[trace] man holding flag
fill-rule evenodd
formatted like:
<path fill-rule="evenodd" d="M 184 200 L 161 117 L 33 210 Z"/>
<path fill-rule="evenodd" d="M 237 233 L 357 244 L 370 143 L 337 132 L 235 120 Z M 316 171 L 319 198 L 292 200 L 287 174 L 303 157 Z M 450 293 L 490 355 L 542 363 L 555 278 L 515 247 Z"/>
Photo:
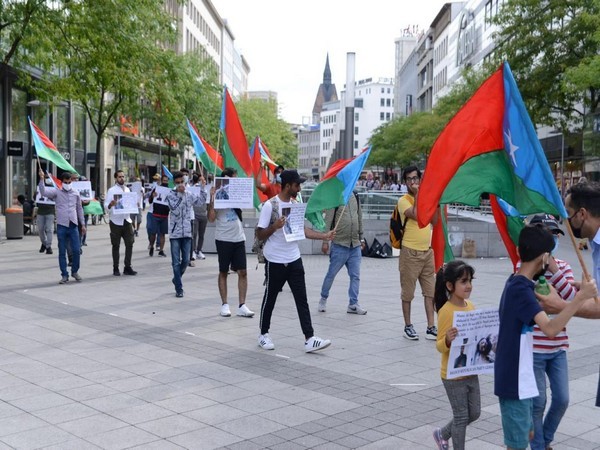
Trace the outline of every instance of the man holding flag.
<path fill-rule="evenodd" d="M 39 174 L 40 180 L 38 188 L 41 195 L 55 201 L 55 205 L 57 226 L 57 234 L 59 253 L 58 257 L 61 274 L 61 279 L 59 284 L 66 284 L 69 280 L 66 255 L 67 245 L 67 241 L 70 242 L 73 253 L 73 258 L 71 272 L 71 276 L 79 283 L 82 279 L 78 273 L 80 266 L 80 244 L 79 229 L 78 227 L 81 223 L 81 232 L 86 234 L 86 228 L 84 222 L 83 208 L 81 202 L 79 192 L 72 190 L 70 172 L 63 172 L 61 176 L 62 184 L 61 189 L 46 189 L 45 184 L 45 176 L 44 171 L 40 169 Z"/>

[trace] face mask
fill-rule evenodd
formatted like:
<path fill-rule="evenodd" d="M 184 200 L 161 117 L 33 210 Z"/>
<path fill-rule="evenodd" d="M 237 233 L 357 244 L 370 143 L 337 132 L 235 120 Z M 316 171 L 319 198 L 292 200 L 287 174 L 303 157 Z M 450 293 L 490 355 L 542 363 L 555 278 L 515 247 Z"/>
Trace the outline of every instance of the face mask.
<path fill-rule="evenodd" d="M 161 186 L 164 187 L 168 187 L 168 183 L 162 183 Z"/>
<path fill-rule="evenodd" d="M 69 182 L 69 184 L 64 184 L 62 185 L 63 189 L 64 190 L 68 192 L 72 190 L 72 186 Z"/>
<path fill-rule="evenodd" d="M 183 181 L 186 185 L 189 181 L 189 177 L 188 175 L 184 175 L 183 177 Z"/>
<path fill-rule="evenodd" d="M 554 247 L 552 251 L 552 254 L 556 254 L 557 251 L 559 247 L 559 237 L 556 235 L 554 235 L 555 246 Z"/>
<path fill-rule="evenodd" d="M 276 183 L 277 183 L 281 184 L 281 178 L 280 174 L 277 174 L 275 177 L 275 179 Z"/>

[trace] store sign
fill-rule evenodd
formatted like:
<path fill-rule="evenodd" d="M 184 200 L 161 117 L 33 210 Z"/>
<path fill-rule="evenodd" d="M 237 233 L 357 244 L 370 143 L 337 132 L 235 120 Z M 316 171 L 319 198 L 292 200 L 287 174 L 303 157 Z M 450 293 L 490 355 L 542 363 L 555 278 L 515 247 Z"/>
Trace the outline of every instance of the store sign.
<path fill-rule="evenodd" d="M 86 158 L 87 156 L 87 164 L 94 165 L 96 164 L 96 153 L 87 153 Z"/>
<path fill-rule="evenodd" d="M 61 154 L 66 161 L 70 161 L 71 157 L 70 153 L 68 152 L 61 152 Z"/>
<path fill-rule="evenodd" d="M 457 42 L 457 66 L 459 67 L 464 65 L 470 57 L 474 55 L 476 47 L 476 29 L 474 17 L 472 10 L 463 13 L 460 19 L 460 27 Z"/>
<path fill-rule="evenodd" d="M 21 141 L 8 141 L 7 144 L 7 155 L 10 156 L 23 157 L 23 142 Z"/>

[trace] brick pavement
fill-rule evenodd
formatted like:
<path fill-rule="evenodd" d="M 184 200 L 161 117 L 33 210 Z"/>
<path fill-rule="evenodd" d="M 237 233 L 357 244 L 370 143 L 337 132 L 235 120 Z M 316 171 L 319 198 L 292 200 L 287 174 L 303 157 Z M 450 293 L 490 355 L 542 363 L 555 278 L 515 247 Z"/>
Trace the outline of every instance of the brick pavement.
<path fill-rule="evenodd" d="M 258 317 L 262 295 L 262 266 L 255 271 L 255 256 L 250 254 L 248 306 L 258 314 L 255 318 L 219 317 L 216 255 L 209 255 L 184 275 L 185 298 L 176 300 L 171 282 L 170 258 L 148 257 L 144 230 L 134 246 L 133 267 L 140 272 L 137 277 L 113 277 L 107 225 L 91 226 L 80 272 L 84 282 L 59 286 L 57 255 L 38 254 L 39 240 L 36 236 L 0 242 L 0 448 L 115 449 L 133 448 L 326 449 L 435 449 L 430 431 L 450 418 L 450 408 L 439 378 L 439 356 L 432 341 L 411 342 L 403 338 L 397 260 L 363 259 L 361 304 L 370 311 L 365 317 L 346 314 L 347 277 L 341 272 L 332 290 L 327 313 L 316 312 L 320 285 L 328 264 L 324 256 L 304 256 L 315 334 L 333 340 L 332 347 L 318 354 L 304 354 L 302 334 L 288 287 L 281 293 L 273 317 L 271 333 L 277 349 L 269 353 L 257 347 Z M 575 320 L 569 328 L 573 347 L 569 353 L 571 404 L 556 437 L 554 449 L 600 449 L 600 409 L 593 406 L 600 358 L 600 340 L 595 321 Z M 503 448 L 497 399 L 492 393 L 492 376 L 482 376 L 482 417 L 467 429 L 467 448 L 481 449 Z M 476 269 L 473 300 L 479 308 L 496 305 L 510 266 L 508 260 L 471 260 Z M 421 299 L 413 304 L 415 328 L 423 335 L 426 323 Z M 236 275 L 229 282 L 230 304 L 236 305 Z M 576 259 L 564 241 L 559 254 L 573 263 Z"/>

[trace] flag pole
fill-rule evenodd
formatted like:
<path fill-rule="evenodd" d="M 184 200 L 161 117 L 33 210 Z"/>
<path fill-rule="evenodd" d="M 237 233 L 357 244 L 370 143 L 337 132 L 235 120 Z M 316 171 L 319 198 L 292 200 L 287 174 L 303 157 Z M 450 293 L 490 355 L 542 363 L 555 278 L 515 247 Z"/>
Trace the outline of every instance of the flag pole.
<path fill-rule="evenodd" d="M 339 224 L 347 206 L 347 202 L 343 207 L 341 212 L 336 223 L 334 229 L 333 227 L 333 231 L 337 231 L 337 228 Z"/>
<path fill-rule="evenodd" d="M 217 143 L 217 147 L 216 149 L 218 154 L 221 155 L 220 147 L 221 135 L 222 133 L 220 128 L 219 130 Z M 214 174 L 213 178 L 216 178 L 217 171 L 218 167 L 217 163 L 215 160 L 214 167 Z"/>
<path fill-rule="evenodd" d="M 581 252 L 575 240 L 575 236 L 568 220 L 565 221 L 566 228 L 570 237 L 573 247 L 575 251 L 583 272 L 584 276 L 587 281 L 591 281 L 591 277 L 589 273 Z M 599 300 L 596 296 L 594 299 L 597 304 Z"/>

